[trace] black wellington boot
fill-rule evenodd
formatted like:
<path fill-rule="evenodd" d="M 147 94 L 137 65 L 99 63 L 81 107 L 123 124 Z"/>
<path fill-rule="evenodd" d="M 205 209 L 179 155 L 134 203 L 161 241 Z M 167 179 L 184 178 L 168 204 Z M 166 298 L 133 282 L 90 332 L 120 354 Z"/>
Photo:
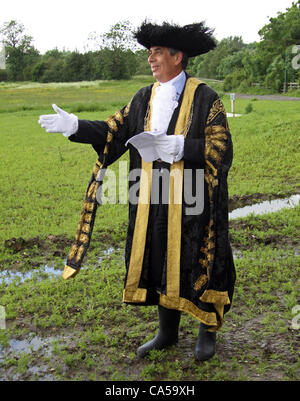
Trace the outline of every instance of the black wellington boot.
<path fill-rule="evenodd" d="M 207 329 L 210 327 L 202 323 L 200 325 L 199 332 L 196 344 L 195 351 L 195 360 L 198 361 L 204 361 L 209 359 L 215 354 L 216 338 L 216 333 L 214 332 L 209 332 Z"/>
<path fill-rule="evenodd" d="M 152 350 L 160 350 L 173 345 L 178 342 L 178 331 L 180 320 L 180 311 L 165 308 L 159 305 L 158 304 L 159 322 L 159 329 L 157 335 L 153 339 L 139 347 L 137 350 L 137 355 L 141 358 L 145 356 Z"/>

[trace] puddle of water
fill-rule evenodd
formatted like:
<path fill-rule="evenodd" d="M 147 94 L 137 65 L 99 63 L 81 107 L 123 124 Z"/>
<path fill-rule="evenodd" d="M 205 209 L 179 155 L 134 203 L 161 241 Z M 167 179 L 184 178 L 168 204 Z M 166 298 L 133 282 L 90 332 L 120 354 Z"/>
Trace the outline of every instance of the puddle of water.
<path fill-rule="evenodd" d="M 242 251 L 234 249 L 232 249 L 233 257 L 235 260 L 238 259 L 239 259 L 243 258 L 243 254 Z"/>
<path fill-rule="evenodd" d="M 0 362 L 4 361 L 7 358 L 20 358 L 24 355 L 30 354 L 33 352 L 38 352 L 38 360 L 34 362 L 34 366 L 28 366 L 25 374 L 26 378 L 38 376 L 38 380 L 45 380 L 49 381 L 56 380 L 56 377 L 49 370 L 49 366 L 39 360 L 41 356 L 45 356 L 51 358 L 54 346 L 54 342 L 58 342 L 59 345 L 71 342 L 71 336 L 52 336 L 43 338 L 36 335 L 33 332 L 28 334 L 28 338 L 19 340 L 13 338 L 8 341 L 8 345 L 4 347 L 0 346 Z M 13 369 L 6 368 L 1 374 L 0 381 L 7 380 L 24 380 L 23 376 Z"/>
<path fill-rule="evenodd" d="M 114 252 L 115 250 L 115 248 L 114 247 L 110 247 L 109 249 L 103 251 L 103 253 L 106 257 L 107 256 Z"/>
<path fill-rule="evenodd" d="M 49 278 L 59 277 L 62 273 L 62 271 L 51 266 L 46 265 L 42 268 L 33 270 L 26 272 L 12 272 L 8 270 L 4 270 L 0 272 L 0 284 L 4 283 L 7 285 L 11 284 L 12 282 L 16 281 L 17 284 L 22 283 L 26 280 L 32 278 L 36 276 L 40 279 L 42 279 L 45 274 L 49 276 Z"/>
<path fill-rule="evenodd" d="M 229 219 L 232 219 L 246 217 L 252 214 L 256 215 L 260 215 L 264 214 L 278 211 L 284 208 L 292 208 L 298 205 L 300 200 L 300 195 L 299 194 L 289 197 L 291 198 L 273 200 L 269 201 L 265 201 L 261 203 L 255 204 L 251 206 L 247 206 L 233 210 L 229 215 Z"/>
<path fill-rule="evenodd" d="M 100 256 L 98 259 L 99 262 L 101 263 L 105 257 L 109 256 L 110 255 L 114 252 L 115 252 L 115 248 L 113 247 L 112 247 L 108 248 L 109 249 L 103 251 L 103 255 L 105 256 Z"/>
<path fill-rule="evenodd" d="M 53 349 L 52 342 L 57 339 L 54 337 L 42 338 L 31 334 L 28 339 L 21 340 L 13 339 L 8 340 L 8 346 L 4 347 L 0 346 L 0 361 L 3 360 L 4 356 L 12 356 L 10 355 L 19 356 L 25 353 L 27 354 L 36 351 L 41 351 L 42 349 L 44 355 L 50 355 Z"/>
<path fill-rule="evenodd" d="M 26 280 L 36 277 L 40 280 L 47 278 L 53 279 L 54 278 L 61 277 L 62 273 L 62 270 L 56 269 L 52 266 L 45 265 L 45 266 L 38 269 L 31 270 L 27 272 L 22 272 L 18 271 L 14 272 L 7 270 L 0 271 L 0 284 L 4 283 L 8 285 L 14 282 L 18 285 L 18 284 L 22 283 Z M 114 252 L 120 248 L 116 249 L 113 247 L 111 247 L 103 251 L 103 256 L 99 257 L 98 260 L 100 263 L 106 257 L 111 255 Z M 87 269 L 87 266 L 81 266 L 81 270 Z M 65 259 L 62 264 L 66 264 L 67 260 Z"/>

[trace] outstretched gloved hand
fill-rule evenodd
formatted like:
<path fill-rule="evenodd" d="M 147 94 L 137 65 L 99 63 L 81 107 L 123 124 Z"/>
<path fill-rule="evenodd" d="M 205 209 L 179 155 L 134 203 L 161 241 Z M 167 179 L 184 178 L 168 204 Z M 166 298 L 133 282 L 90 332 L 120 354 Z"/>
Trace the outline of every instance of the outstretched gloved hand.
<path fill-rule="evenodd" d="M 42 128 L 45 128 L 46 132 L 51 133 L 62 133 L 66 138 L 73 134 L 78 130 L 78 117 L 73 114 L 69 114 L 69 113 L 61 109 L 56 105 L 52 104 L 53 109 L 58 114 L 41 115 L 38 121 Z"/>

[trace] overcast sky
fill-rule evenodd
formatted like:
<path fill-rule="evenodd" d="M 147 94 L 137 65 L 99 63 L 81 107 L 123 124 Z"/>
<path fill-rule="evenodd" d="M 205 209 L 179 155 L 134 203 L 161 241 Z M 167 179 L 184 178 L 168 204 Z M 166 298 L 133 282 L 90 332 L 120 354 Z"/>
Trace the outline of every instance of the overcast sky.
<path fill-rule="evenodd" d="M 3 0 L 0 9 L 0 26 L 13 19 L 20 21 L 25 25 L 27 34 L 31 35 L 34 39 L 33 45 L 42 53 L 52 48 L 83 51 L 89 33 L 94 31 L 101 33 L 107 32 L 113 24 L 123 20 L 129 20 L 136 28 L 146 17 L 154 22 L 160 23 L 165 20 L 174 22 L 182 25 L 205 20 L 207 25 L 215 29 L 215 36 L 219 40 L 229 36 L 242 36 L 245 43 L 259 41 L 258 31 L 269 21 L 269 17 L 276 17 L 279 11 L 284 12 L 292 5 L 293 0 L 197 0 L 180 1 L 176 0 L 148 0 L 144 1 L 128 0 L 46 0 Z"/>

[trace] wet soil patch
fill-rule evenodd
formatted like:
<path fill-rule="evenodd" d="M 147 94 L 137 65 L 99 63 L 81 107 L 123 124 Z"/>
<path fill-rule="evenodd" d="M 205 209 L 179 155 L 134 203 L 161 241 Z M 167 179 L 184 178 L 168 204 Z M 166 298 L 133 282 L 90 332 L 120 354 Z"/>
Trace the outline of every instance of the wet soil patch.
<path fill-rule="evenodd" d="M 37 249 L 46 253 L 51 249 L 52 252 L 54 246 L 57 248 L 55 252 L 56 252 L 56 256 L 61 256 L 60 251 L 65 249 L 66 246 L 70 246 L 72 242 L 71 240 L 62 235 L 57 236 L 55 235 L 49 235 L 45 240 L 39 236 L 28 239 L 25 239 L 21 237 L 16 238 L 12 238 L 4 241 L 4 247 L 10 250 L 14 253 L 16 253 L 27 250 L 32 250 Z"/>
<path fill-rule="evenodd" d="M 24 270 L 31 270 L 35 268 L 39 268 L 47 263 L 52 265 L 55 260 L 60 260 L 60 264 L 63 265 L 63 260 L 66 260 L 70 248 L 74 240 L 64 235 L 50 235 L 45 238 L 39 236 L 27 239 L 21 237 L 15 238 L 15 237 L 5 240 L 3 244 L 3 248 L 8 251 L 7 260 L 2 260 L 2 267 L 0 267 L 0 271 L 4 269 L 8 269 L 13 272 Z M 116 249 L 125 245 L 125 241 L 127 232 L 127 226 L 125 223 L 116 230 L 108 228 L 103 232 L 96 231 L 93 233 L 92 240 L 89 247 L 89 256 L 94 251 L 100 252 L 109 249 Z M 88 254 L 84 260 L 88 261 Z"/>

